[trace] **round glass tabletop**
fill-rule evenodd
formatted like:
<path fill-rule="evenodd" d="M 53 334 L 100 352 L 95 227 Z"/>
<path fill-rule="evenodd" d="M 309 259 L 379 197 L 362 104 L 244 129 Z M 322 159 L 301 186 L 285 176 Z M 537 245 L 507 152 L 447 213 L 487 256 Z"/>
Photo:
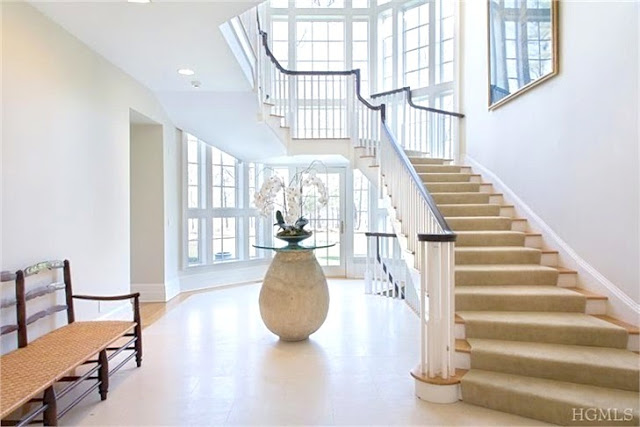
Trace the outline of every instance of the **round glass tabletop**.
<path fill-rule="evenodd" d="M 334 243 L 326 245 L 309 246 L 305 245 L 295 244 L 295 245 L 283 243 L 282 245 L 278 246 L 269 246 L 251 245 L 258 249 L 273 250 L 277 252 L 302 251 L 307 251 L 332 247 L 338 243 Z"/>

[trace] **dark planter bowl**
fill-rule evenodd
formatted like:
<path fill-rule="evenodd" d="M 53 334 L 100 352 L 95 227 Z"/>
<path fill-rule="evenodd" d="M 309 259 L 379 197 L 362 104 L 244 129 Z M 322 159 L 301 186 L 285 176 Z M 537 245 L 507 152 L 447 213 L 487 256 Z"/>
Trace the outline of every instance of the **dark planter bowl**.
<path fill-rule="evenodd" d="M 310 234 L 300 235 L 276 235 L 275 237 L 286 242 L 287 242 L 289 247 L 295 247 L 299 246 L 299 243 L 304 240 L 312 236 L 311 232 L 308 233 Z"/>

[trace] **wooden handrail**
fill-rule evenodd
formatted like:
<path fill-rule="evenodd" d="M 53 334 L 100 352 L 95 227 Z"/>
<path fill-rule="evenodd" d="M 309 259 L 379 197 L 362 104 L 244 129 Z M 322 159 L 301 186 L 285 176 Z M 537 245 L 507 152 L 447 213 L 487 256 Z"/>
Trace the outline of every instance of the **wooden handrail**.
<path fill-rule="evenodd" d="M 360 69 L 341 71 L 295 71 L 285 69 L 279 62 L 272 52 L 268 45 L 268 35 L 261 27 L 259 12 L 257 10 L 256 14 L 258 29 L 266 54 L 279 71 L 287 75 L 294 76 L 339 76 L 356 75 L 356 95 L 359 101 L 363 103 L 367 108 L 381 112 L 381 117 L 382 129 L 388 136 L 391 142 L 393 148 L 399 156 L 405 168 L 418 188 L 420 194 L 427 204 L 443 232 L 442 235 L 418 234 L 418 241 L 437 241 L 442 242 L 451 241 L 455 241 L 457 237 L 455 233 L 451 230 L 446 221 L 438 209 L 437 205 L 431 195 L 426 189 L 422 181 L 416 172 L 403 149 L 400 146 L 386 124 L 386 106 L 384 103 L 377 106 L 372 105 L 361 96 Z M 415 105 L 412 101 L 410 87 L 405 87 L 397 90 L 393 93 L 404 91 L 408 92 L 407 100 L 410 106 L 418 109 L 455 116 L 461 118 L 465 116 L 463 114 L 444 111 Z M 384 93 L 374 95 L 377 97 L 386 95 Z"/>
<path fill-rule="evenodd" d="M 285 69 L 280 63 L 270 49 L 268 43 L 268 33 L 262 30 L 258 12 L 257 15 L 258 30 L 261 37 L 263 46 L 267 55 L 279 71 L 286 75 L 295 76 L 343 76 L 356 75 L 356 96 L 358 100 L 371 110 L 380 111 L 383 122 L 386 118 L 386 106 L 383 104 L 376 106 L 370 103 L 361 96 L 361 82 L 360 69 L 347 70 L 341 71 L 298 71 Z"/>
<path fill-rule="evenodd" d="M 385 122 L 382 122 L 382 128 L 389 138 L 392 147 L 396 153 L 400 158 L 403 165 L 413 181 L 422 197 L 430 208 L 433 215 L 443 232 L 442 234 L 438 235 L 422 234 L 418 234 L 418 241 L 424 241 L 423 239 L 430 239 L 428 241 L 455 241 L 457 237 L 455 233 L 450 228 L 446 221 L 437 207 L 437 205 L 431 194 L 427 191 L 421 179 L 413 167 L 408 157 L 397 141 Z M 438 240 L 433 240 L 431 236 L 437 236 Z"/>
<path fill-rule="evenodd" d="M 437 109 L 429 107 L 421 106 L 414 103 L 412 97 L 412 92 L 410 87 L 404 87 L 402 88 L 396 89 L 371 95 L 370 97 L 374 99 L 399 93 L 406 92 L 407 96 L 407 103 L 413 108 L 434 113 L 452 116 L 459 118 L 465 118 L 464 114 L 460 113 Z"/>
<path fill-rule="evenodd" d="M 375 232 L 366 232 L 364 233 L 366 237 L 384 237 L 395 238 L 396 236 L 396 234 L 395 233 Z"/>

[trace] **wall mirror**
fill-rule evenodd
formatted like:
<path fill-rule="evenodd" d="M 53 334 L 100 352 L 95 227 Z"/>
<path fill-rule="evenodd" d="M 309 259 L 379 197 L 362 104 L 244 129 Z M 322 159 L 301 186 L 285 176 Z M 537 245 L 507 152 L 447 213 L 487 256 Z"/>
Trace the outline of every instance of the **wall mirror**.
<path fill-rule="evenodd" d="M 488 0 L 488 45 L 489 67 L 489 108 L 493 110 L 529 89 L 558 74 L 558 0 Z"/>

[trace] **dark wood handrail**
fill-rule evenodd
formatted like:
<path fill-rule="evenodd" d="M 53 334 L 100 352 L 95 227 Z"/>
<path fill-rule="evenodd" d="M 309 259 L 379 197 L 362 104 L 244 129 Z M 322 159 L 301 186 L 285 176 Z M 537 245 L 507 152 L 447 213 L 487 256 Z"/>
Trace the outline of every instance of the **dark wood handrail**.
<path fill-rule="evenodd" d="M 259 12 L 257 10 L 256 14 L 258 29 L 266 54 L 279 71 L 287 75 L 296 76 L 335 76 L 356 75 L 356 95 L 359 101 L 363 103 L 366 107 L 372 110 L 380 111 L 381 115 L 382 129 L 388 136 L 391 142 L 392 147 L 400 157 L 401 161 L 419 190 L 419 192 L 431 210 L 443 233 L 438 235 L 424 234 L 418 234 L 418 241 L 434 241 L 443 242 L 448 241 L 455 242 L 457 235 L 451 230 L 446 221 L 438 209 L 434 200 L 427 190 L 411 164 L 406 154 L 399 144 L 386 124 L 386 105 L 374 106 L 364 99 L 361 95 L 360 70 L 358 69 L 347 71 L 294 71 L 285 69 L 279 62 L 270 49 L 268 45 L 268 35 L 261 27 Z M 464 115 L 415 105 L 411 99 L 411 91 L 409 87 L 398 89 L 395 91 L 408 91 L 408 103 L 412 107 L 429 111 L 447 114 L 459 117 L 464 117 Z M 384 93 L 376 95 L 384 97 Z"/>
<path fill-rule="evenodd" d="M 396 89 L 371 95 L 370 97 L 374 99 L 399 93 L 406 92 L 407 94 L 407 103 L 413 108 L 420 110 L 432 112 L 434 113 L 452 116 L 459 118 L 465 118 L 464 114 L 460 113 L 437 109 L 429 107 L 421 106 L 414 103 L 412 97 L 412 92 L 410 87 L 404 87 L 402 88 Z"/>
<path fill-rule="evenodd" d="M 262 30 L 258 12 L 257 17 L 258 29 L 266 54 L 279 71 L 286 75 L 295 76 L 343 76 L 356 75 L 356 97 L 361 103 L 371 110 L 380 111 L 381 115 L 382 121 L 386 120 L 386 106 L 383 104 L 376 106 L 370 103 L 361 96 L 361 82 L 360 69 L 347 70 L 341 71 L 298 71 L 285 69 L 272 52 L 268 44 L 268 33 Z"/>
<path fill-rule="evenodd" d="M 424 234 L 418 234 L 418 241 L 455 241 L 457 237 L 455 233 L 451 230 L 449 226 L 437 207 L 437 205 L 431 194 L 427 191 L 422 181 L 412 165 L 408 157 L 397 141 L 385 122 L 382 125 L 383 132 L 385 132 L 390 140 L 393 149 L 400 158 L 403 165 L 411 177 L 420 194 L 427 204 L 431 209 L 431 211 L 443 232 L 444 233 L 436 235 Z M 433 239 L 429 236 L 435 236 L 439 239 Z"/>
<path fill-rule="evenodd" d="M 366 237 L 382 237 L 395 238 L 396 236 L 396 234 L 395 233 L 375 232 L 366 232 L 364 233 Z"/>

